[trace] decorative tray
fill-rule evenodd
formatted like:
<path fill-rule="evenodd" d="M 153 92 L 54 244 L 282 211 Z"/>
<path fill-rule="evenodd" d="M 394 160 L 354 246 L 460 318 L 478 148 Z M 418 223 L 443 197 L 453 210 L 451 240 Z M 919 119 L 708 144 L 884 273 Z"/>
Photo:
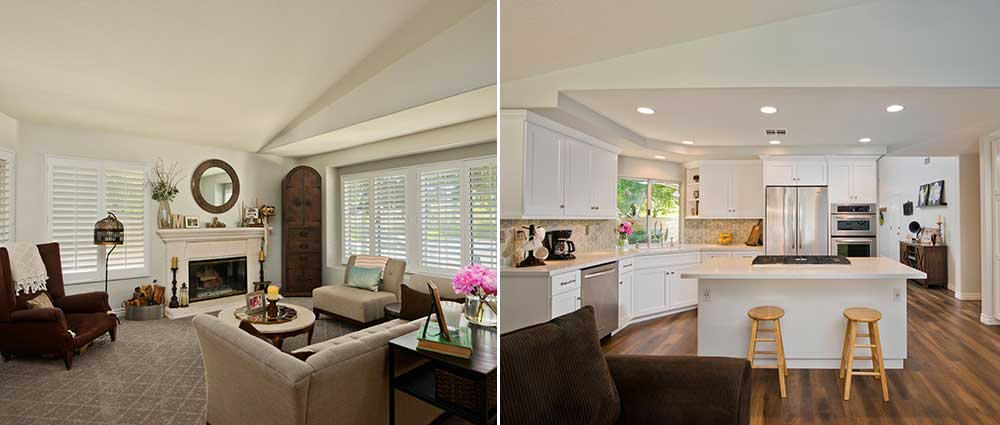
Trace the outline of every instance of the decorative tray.
<path fill-rule="evenodd" d="M 234 313 L 235 317 L 241 321 L 246 320 L 253 324 L 277 324 L 289 322 L 293 320 L 297 317 L 297 311 L 292 308 L 280 305 L 278 305 L 278 312 L 275 318 L 272 319 L 267 317 L 266 311 L 252 314 L 248 314 L 245 306 L 237 308 Z"/>

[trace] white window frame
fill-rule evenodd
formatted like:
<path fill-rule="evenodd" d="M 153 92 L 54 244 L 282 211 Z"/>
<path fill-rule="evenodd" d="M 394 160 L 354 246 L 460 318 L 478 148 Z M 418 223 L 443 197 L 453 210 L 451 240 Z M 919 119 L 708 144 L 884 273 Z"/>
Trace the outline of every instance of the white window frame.
<path fill-rule="evenodd" d="M 45 155 L 45 162 L 46 181 L 45 188 L 45 198 L 47 203 L 46 230 L 49 240 L 54 240 L 52 229 L 52 212 L 53 208 L 52 189 L 52 166 L 59 164 L 82 164 L 98 169 L 98 216 L 94 218 L 94 223 L 108 215 L 105 206 L 105 194 L 104 169 L 110 167 L 141 167 L 147 179 L 150 171 L 150 165 L 146 163 L 104 160 L 80 157 Z M 151 230 L 150 221 L 155 215 L 150 212 L 150 195 L 148 185 L 144 184 L 143 195 L 143 212 L 144 263 L 142 268 L 137 267 L 125 269 L 108 270 L 108 281 L 127 279 L 151 277 Z M 63 272 L 64 284 L 78 284 L 100 282 L 104 280 L 104 273 L 108 246 L 97 246 L 97 270 L 84 272 Z"/>
<path fill-rule="evenodd" d="M 420 207 L 420 187 L 419 176 L 421 172 L 438 170 L 446 168 L 459 168 L 462 176 L 461 197 L 461 225 L 464 230 L 461 234 L 462 257 L 461 262 L 464 266 L 471 262 L 471 242 L 469 197 L 468 174 L 470 168 L 487 164 L 496 164 L 498 158 L 494 155 L 488 156 L 418 165 L 413 166 L 344 175 L 340 175 L 340 189 L 344 182 L 365 179 L 373 179 L 380 176 L 406 174 L 407 197 L 405 204 L 407 220 L 406 233 L 407 273 L 419 273 L 436 276 L 452 277 L 457 269 L 425 267 L 421 264 L 420 230 L 421 226 Z M 338 188 L 340 200 L 339 223 L 340 264 L 345 266 L 349 258 L 346 254 L 343 209 L 343 192 Z M 375 240 L 373 227 L 370 245 L 370 252 L 374 252 Z M 369 207 L 374 215 L 373 207 Z"/>
<path fill-rule="evenodd" d="M 8 177 L 8 186 L 7 191 L 8 195 L 9 217 L 9 224 L 10 228 L 8 229 L 9 239 L 8 243 L 16 240 L 16 223 L 15 219 L 16 215 L 16 191 L 16 156 L 14 151 L 0 149 L 0 160 L 6 160 L 8 164 L 8 169 L 10 174 Z"/>

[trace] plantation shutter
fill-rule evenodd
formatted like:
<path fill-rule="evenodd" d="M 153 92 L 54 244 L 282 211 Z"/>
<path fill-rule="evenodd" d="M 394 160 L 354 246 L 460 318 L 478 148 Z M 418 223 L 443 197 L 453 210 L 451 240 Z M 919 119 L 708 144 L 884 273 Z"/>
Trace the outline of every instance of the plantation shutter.
<path fill-rule="evenodd" d="M 344 180 L 342 184 L 343 234 L 343 259 L 345 263 L 351 255 L 370 255 L 372 251 L 371 221 L 370 179 L 360 179 L 358 180 Z"/>
<path fill-rule="evenodd" d="M 66 274 L 96 272 L 98 268 L 97 246 L 93 244 L 93 227 L 98 218 L 99 194 L 99 164 L 90 161 L 50 160 L 49 172 L 50 206 L 50 227 L 53 240 L 59 243 L 62 269 Z"/>
<path fill-rule="evenodd" d="M 462 201 L 461 196 L 462 168 L 449 168 L 445 169 L 419 172 L 420 218 L 420 257 L 422 267 L 434 269 L 456 269 L 462 266 Z"/>
<path fill-rule="evenodd" d="M 0 151 L 0 243 L 10 242 L 13 238 L 13 160 L 13 155 L 8 152 Z"/>
<path fill-rule="evenodd" d="M 146 250 L 144 217 L 145 207 L 145 171 L 143 167 L 135 166 L 106 166 L 103 173 L 104 207 L 101 212 L 112 211 L 125 227 L 125 243 L 115 248 L 108 260 L 109 270 L 138 269 L 145 268 Z M 93 223 L 90 224 L 92 242 Z"/>
<path fill-rule="evenodd" d="M 375 255 L 390 257 L 406 261 L 406 174 L 394 174 L 374 177 L 374 227 Z"/>
<path fill-rule="evenodd" d="M 494 160 L 493 163 L 469 167 L 469 205 L 470 225 L 469 250 L 471 263 L 480 264 L 496 269 L 497 263 L 498 238 L 497 229 L 497 166 Z"/>

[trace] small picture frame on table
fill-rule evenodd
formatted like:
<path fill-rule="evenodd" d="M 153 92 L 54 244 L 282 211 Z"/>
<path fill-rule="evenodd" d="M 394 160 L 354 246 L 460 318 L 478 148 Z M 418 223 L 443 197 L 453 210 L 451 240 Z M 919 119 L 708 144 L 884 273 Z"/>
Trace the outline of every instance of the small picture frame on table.
<path fill-rule="evenodd" d="M 199 228 L 200 226 L 200 222 L 199 217 L 185 217 L 185 228 L 191 229 L 194 228 Z"/>
<path fill-rule="evenodd" d="M 253 314 L 260 313 L 265 311 L 267 307 L 264 291 L 257 291 L 246 294 L 246 304 L 247 314 Z"/>

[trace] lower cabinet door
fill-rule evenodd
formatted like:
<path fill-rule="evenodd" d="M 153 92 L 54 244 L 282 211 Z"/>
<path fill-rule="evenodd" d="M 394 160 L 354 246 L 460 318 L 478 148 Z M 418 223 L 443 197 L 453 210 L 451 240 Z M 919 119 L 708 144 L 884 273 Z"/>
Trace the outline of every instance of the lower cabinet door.
<path fill-rule="evenodd" d="M 690 265 L 673 267 L 670 274 L 669 292 L 670 300 L 669 307 L 672 309 L 692 306 L 697 305 L 698 299 L 698 284 L 697 279 L 687 278 L 680 278 L 681 274 L 686 270 L 696 265 L 692 264 Z"/>
<path fill-rule="evenodd" d="M 667 270 L 664 266 L 655 268 L 645 269 L 634 272 L 632 307 L 633 317 L 656 313 L 664 310 L 667 304 L 668 289 L 667 284 Z"/>
<path fill-rule="evenodd" d="M 551 313 L 553 319 L 560 316 L 573 312 L 580 308 L 581 295 L 579 287 L 577 289 L 556 295 L 552 297 Z"/>
<path fill-rule="evenodd" d="M 632 312 L 632 296 L 634 280 L 634 274 L 631 272 L 620 275 L 619 300 L 618 310 L 619 314 L 618 326 L 619 328 L 627 324 L 629 320 L 633 317 Z"/>

